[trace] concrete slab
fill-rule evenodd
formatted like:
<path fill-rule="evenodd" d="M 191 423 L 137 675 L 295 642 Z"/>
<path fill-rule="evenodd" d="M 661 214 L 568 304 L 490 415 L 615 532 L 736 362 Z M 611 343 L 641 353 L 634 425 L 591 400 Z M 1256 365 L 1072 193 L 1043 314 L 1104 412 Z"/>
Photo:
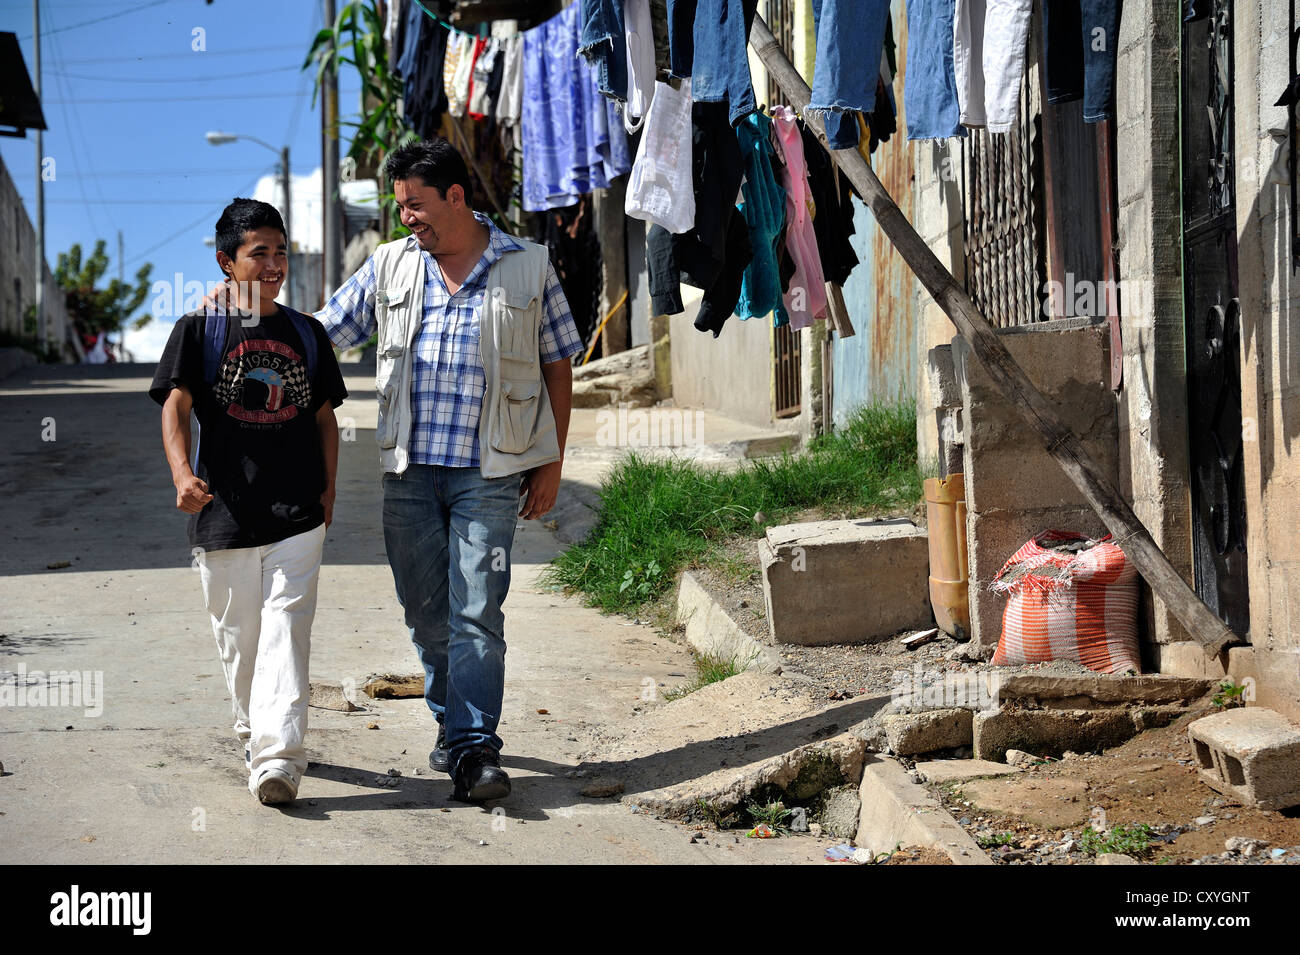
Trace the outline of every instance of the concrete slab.
<path fill-rule="evenodd" d="M 1022 768 L 1002 763 L 980 759 L 936 759 L 917 762 L 915 767 L 923 782 L 941 784 L 995 776 L 1009 775 L 1022 772 Z"/>
<path fill-rule="evenodd" d="M 1125 676 L 1102 674 L 1080 676 L 1066 675 L 1014 674 L 1001 679 L 999 686 L 999 700 L 1004 703 L 1014 701 L 1026 707 L 1060 709 L 1090 709 L 1141 704 L 1157 705 L 1190 703 L 1207 695 L 1215 685 L 1208 680 L 1162 675 Z"/>
<path fill-rule="evenodd" d="M 817 645 L 865 642 L 905 630 L 927 628 L 931 623 L 928 583 L 929 558 L 926 532 L 905 519 L 886 521 L 820 521 L 771 527 L 760 547 L 766 608 L 772 637 L 778 643 Z"/>
<path fill-rule="evenodd" d="M 864 764 L 860 793 L 862 807 L 856 839 L 858 845 L 868 849 L 874 856 L 892 851 L 898 846 L 916 846 L 931 847 L 943 852 L 955 865 L 994 865 L 989 857 L 944 808 L 938 799 L 910 777 L 899 762 L 888 757 L 869 756 Z"/>
<path fill-rule="evenodd" d="M 1060 756 L 1066 751 L 1084 752 L 1104 750 L 1121 744 L 1144 730 L 1167 725 L 1185 714 L 1187 709 L 1177 706 L 1148 706 L 1129 709 L 1028 710 L 1003 708 L 975 713 L 973 724 L 973 747 L 976 758 L 1002 761 L 1008 749 L 1020 749 L 1041 756 Z"/>
<path fill-rule="evenodd" d="M 676 614 L 676 622 L 685 626 L 685 639 L 697 652 L 735 661 L 742 668 L 768 673 L 780 673 L 782 668 L 781 658 L 773 649 L 760 643 L 742 629 L 700 584 L 690 571 L 683 573 L 679 586 Z"/>
<path fill-rule="evenodd" d="M 972 744 L 972 711 L 965 709 L 945 709 L 919 713 L 886 715 L 881 720 L 891 752 L 902 756 L 915 755 Z"/>
<path fill-rule="evenodd" d="M 1200 779 L 1214 789 L 1249 805 L 1270 811 L 1300 805 L 1300 729 L 1280 714 L 1268 709 L 1251 707 L 1230 710 L 1195 721 L 1188 727 L 1189 737 L 1198 762 Z"/>

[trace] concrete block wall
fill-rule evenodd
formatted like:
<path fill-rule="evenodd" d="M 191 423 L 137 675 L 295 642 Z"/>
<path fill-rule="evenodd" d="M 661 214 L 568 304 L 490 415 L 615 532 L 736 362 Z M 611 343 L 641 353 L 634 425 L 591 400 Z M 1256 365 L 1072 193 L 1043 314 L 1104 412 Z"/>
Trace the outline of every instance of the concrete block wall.
<path fill-rule="evenodd" d="M 999 639 L 1005 600 L 987 589 L 1007 559 L 1032 536 L 1049 529 L 1073 531 L 1095 537 L 1107 533 L 1104 525 L 1009 401 L 1003 397 L 964 341 L 959 336 L 952 341 L 953 363 L 962 396 L 965 433 L 963 462 L 968 513 L 968 551 L 972 640 L 992 645 Z M 1120 463 L 1117 404 L 1109 385 L 1109 337 L 1106 327 L 1083 318 L 1000 330 L 1005 345 L 1033 383 L 1054 404 L 1068 426 L 1082 438 L 1085 447 L 1111 481 L 1116 480 Z"/>
<path fill-rule="evenodd" d="M 1300 305 L 1300 279 L 1291 268 L 1290 190 L 1286 167 L 1289 142 L 1284 134 L 1288 121 L 1286 108 L 1274 106 L 1290 71 L 1287 35 L 1289 16 L 1288 0 L 1239 0 L 1234 6 L 1235 163 L 1239 277 L 1242 324 L 1242 366 L 1243 446 L 1247 507 L 1251 657 L 1257 682 L 1255 702 L 1300 723 L 1300 515 Z"/>
<path fill-rule="evenodd" d="M 1124 4 L 1117 57 L 1116 96 L 1117 238 L 1120 278 L 1143 291 L 1122 303 L 1123 387 L 1119 399 L 1120 489 L 1154 539 L 1186 581 L 1192 582 L 1191 527 L 1184 336 L 1179 115 L 1179 76 L 1182 0 L 1129 0 Z M 1143 587 L 1145 632 L 1159 644 L 1187 639 L 1185 631 L 1171 613 Z"/>

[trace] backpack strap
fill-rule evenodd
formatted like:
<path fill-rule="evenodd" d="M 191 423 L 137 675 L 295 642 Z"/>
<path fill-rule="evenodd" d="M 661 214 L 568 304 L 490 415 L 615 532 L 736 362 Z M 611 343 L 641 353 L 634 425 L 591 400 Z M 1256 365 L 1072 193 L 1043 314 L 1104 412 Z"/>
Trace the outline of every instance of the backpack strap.
<path fill-rule="evenodd" d="M 227 318 L 223 310 L 214 314 L 210 312 L 205 319 L 203 344 L 204 380 L 210 385 L 215 382 L 226 340 L 227 328 Z"/>
<path fill-rule="evenodd" d="M 302 341 L 309 380 L 314 381 L 317 367 L 318 345 L 315 326 L 319 324 L 316 320 L 286 306 L 280 306 L 290 319 Z"/>

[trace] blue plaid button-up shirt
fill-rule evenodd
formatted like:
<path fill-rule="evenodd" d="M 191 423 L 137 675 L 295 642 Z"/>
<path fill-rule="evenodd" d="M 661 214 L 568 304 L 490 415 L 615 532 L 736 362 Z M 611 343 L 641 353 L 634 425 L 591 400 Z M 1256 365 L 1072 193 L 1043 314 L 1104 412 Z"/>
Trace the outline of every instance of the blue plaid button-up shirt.
<path fill-rule="evenodd" d="M 523 247 L 478 211 L 474 217 L 490 229 L 489 246 L 456 293 L 450 294 L 430 253 L 420 250 L 425 262 L 423 317 L 414 342 L 411 401 L 412 425 L 408 452 L 410 463 L 454 467 L 479 467 L 478 430 L 486 382 L 479 348 L 479 324 L 489 268 L 502 255 Z M 317 315 L 334 345 L 349 348 L 366 341 L 376 331 L 375 304 L 376 277 L 372 257 L 339 289 Z M 544 295 L 544 315 L 540 333 L 540 356 L 543 364 L 570 358 L 584 347 L 553 268 L 548 263 Z"/>

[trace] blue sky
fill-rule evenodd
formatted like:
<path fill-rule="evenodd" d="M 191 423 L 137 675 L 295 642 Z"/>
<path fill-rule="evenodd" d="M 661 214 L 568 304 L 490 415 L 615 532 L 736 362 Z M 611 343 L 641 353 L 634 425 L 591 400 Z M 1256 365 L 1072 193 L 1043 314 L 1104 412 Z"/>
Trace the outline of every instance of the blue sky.
<path fill-rule="evenodd" d="M 153 263 L 153 279 L 171 279 L 174 273 L 205 282 L 219 277 L 212 250 L 203 244 L 223 206 L 235 195 L 251 195 L 258 178 L 274 173 L 279 156 L 249 141 L 213 147 L 204 140 L 205 131 L 217 129 L 257 137 L 274 146 L 289 145 L 294 176 L 306 176 L 321 165 L 319 106 L 311 103 L 313 73 L 298 70 L 323 19 L 318 0 L 48 0 L 41 4 L 45 156 L 54 160 L 55 181 L 46 183 L 46 255 L 52 269 L 59 254 L 78 241 L 88 253 L 98 238 L 107 240 L 111 275 L 117 275 L 117 230 L 123 230 L 127 278 L 145 262 Z M 26 139 L 0 138 L 0 154 L 34 221 L 35 137 L 30 130 Z M 17 33 L 29 73 L 34 71 L 31 0 L 0 0 L 0 31 Z M 357 112 L 359 81 L 347 67 L 340 77 L 340 113 L 343 120 Z M 166 336 L 161 326 L 134 344 L 152 359 Z M 194 51 L 196 28 L 206 50 Z"/>

